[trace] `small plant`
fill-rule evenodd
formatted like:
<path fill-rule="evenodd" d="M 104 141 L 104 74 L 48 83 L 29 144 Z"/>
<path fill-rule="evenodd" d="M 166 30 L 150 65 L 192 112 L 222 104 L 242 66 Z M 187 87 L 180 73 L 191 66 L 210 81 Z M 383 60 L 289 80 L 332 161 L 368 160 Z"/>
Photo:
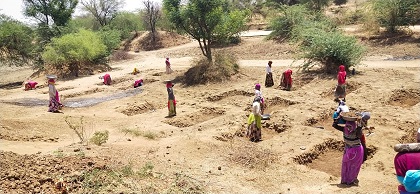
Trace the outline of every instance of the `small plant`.
<path fill-rule="evenodd" d="M 101 145 L 107 142 L 107 141 L 109 137 L 109 131 L 105 130 L 106 131 L 96 131 L 91 138 L 90 141 L 96 145 L 100 146 Z"/>
<path fill-rule="evenodd" d="M 55 150 L 57 151 L 53 151 L 53 153 L 56 157 L 60 158 L 64 157 L 64 154 L 62 150 Z"/>
<path fill-rule="evenodd" d="M 148 138 L 148 139 L 152 139 L 152 140 L 157 138 L 159 136 L 155 133 L 150 131 L 146 131 L 144 132 L 143 132 L 142 136 Z"/>
<path fill-rule="evenodd" d="M 125 128 L 120 131 L 126 134 L 130 134 L 136 137 L 141 136 L 142 134 L 142 132 L 140 130 L 134 129 Z"/>
<path fill-rule="evenodd" d="M 147 177 L 153 175 L 153 169 L 154 167 L 152 163 L 151 162 L 147 162 L 138 173 L 139 176 L 143 177 Z"/>
<path fill-rule="evenodd" d="M 79 122 L 73 121 L 71 116 L 66 116 L 65 119 L 65 121 L 70 128 L 76 133 L 80 140 L 80 143 L 82 143 L 86 141 L 86 133 L 84 125 L 83 116 L 81 117 L 80 118 Z"/>

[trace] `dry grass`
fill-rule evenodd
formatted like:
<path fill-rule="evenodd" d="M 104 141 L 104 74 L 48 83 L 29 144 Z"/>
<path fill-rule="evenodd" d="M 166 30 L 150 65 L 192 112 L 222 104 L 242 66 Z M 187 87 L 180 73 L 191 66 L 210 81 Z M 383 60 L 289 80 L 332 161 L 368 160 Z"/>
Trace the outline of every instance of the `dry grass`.
<path fill-rule="evenodd" d="M 239 144 L 231 146 L 228 151 L 228 160 L 234 163 L 251 169 L 264 170 L 276 161 L 278 158 L 277 154 L 271 150 L 262 148 L 257 144 L 249 142 L 244 142 Z"/>

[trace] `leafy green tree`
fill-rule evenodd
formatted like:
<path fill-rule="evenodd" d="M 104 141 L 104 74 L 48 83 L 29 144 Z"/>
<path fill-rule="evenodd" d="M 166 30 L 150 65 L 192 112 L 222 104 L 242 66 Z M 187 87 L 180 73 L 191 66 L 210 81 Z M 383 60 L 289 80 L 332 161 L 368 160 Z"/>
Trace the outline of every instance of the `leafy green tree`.
<path fill-rule="evenodd" d="M 344 35 L 341 31 L 334 31 L 326 32 L 322 30 L 306 28 L 310 33 L 304 33 L 307 34 L 305 43 L 300 45 L 300 49 L 302 52 L 302 56 L 305 60 L 305 63 L 302 65 L 303 69 L 308 69 L 314 65 L 319 63 L 323 66 L 326 73 L 334 73 L 340 64 L 344 64 L 348 68 L 359 64 L 365 52 L 365 48 L 358 43 L 356 38 Z"/>
<path fill-rule="evenodd" d="M 246 19 L 249 14 L 247 11 L 243 11 L 235 10 L 222 17 L 222 22 L 218 25 L 216 26 L 214 36 L 214 40 L 215 42 L 223 44 L 236 43 L 240 41 L 240 32 L 246 30 Z"/>
<path fill-rule="evenodd" d="M 373 0 L 372 3 L 373 11 L 381 26 L 386 27 L 387 31 L 392 32 L 396 32 L 399 26 L 406 26 L 413 25 L 419 20 L 420 4 L 420 0 Z"/>
<path fill-rule="evenodd" d="M 113 50 L 118 48 L 121 42 L 121 32 L 117 30 L 112 29 L 108 29 L 106 26 L 105 28 L 102 28 L 99 32 L 98 30 L 98 35 L 100 36 L 102 41 L 106 47 L 107 53 L 107 55 L 111 54 Z"/>
<path fill-rule="evenodd" d="M 143 29 L 143 24 L 138 13 L 127 12 L 123 11 L 124 12 L 119 12 L 109 25 L 111 29 L 117 30 L 121 32 L 121 38 L 124 39 L 128 38 L 130 35 L 130 33 L 138 31 Z"/>
<path fill-rule="evenodd" d="M 214 0 L 210 1 L 206 0 L 191 0 L 186 3 L 186 5 L 181 4 L 181 0 L 163 0 L 164 8 L 166 11 L 170 21 L 174 24 L 177 29 L 188 34 L 198 41 L 203 55 L 207 58 L 208 61 L 212 61 L 212 55 L 211 48 L 212 44 L 217 38 L 218 33 L 217 28 L 225 29 L 219 25 L 223 26 L 225 21 L 230 21 L 223 17 L 229 17 L 230 12 L 227 0 Z"/>
<path fill-rule="evenodd" d="M 53 38 L 51 42 L 46 46 L 45 50 L 42 54 L 42 57 L 46 63 L 52 65 L 57 69 L 65 70 L 66 68 L 69 72 L 77 77 L 81 66 L 94 63 L 96 59 L 97 60 L 103 58 L 107 55 L 107 48 L 104 44 L 100 36 L 92 31 L 86 30 L 81 30 L 76 33 L 67 34 L 61 37 L 57 38 Z"/>
<path fill-rule="evenodd" d="M 294 27 L 298 26 L 301 22 L 309 20 L 312 21 L 313 15 L 310 10 L 308 10 L 305 6 L 301 5 L 295 5 L 291 6 L 282 6 L 280 10 L 281 14 L 277 17 L 270 21 L 270 28 L 272 29 L 272 33 L 270 34 L 268 38 L 280 38 L 287 39 L 291 37 L 292 35 L 291 33 Z"/>
<path fill-rule="evenodd" d="M 33 51 L 34 47 L 33 40 L 33 32 L 31 28 L 20 22 L 4 15 L 0 15 L 0 65 L 12 65 L 19 66 L 26 65 L 32 62 L 33 58 Z"/>
<path fill-rule="evenodd" d="M 24 6 L 24 14 L 29 17 L 35 18 L 38 22 L 43 24 L 50 25 L 54 24 L 57 26 L 65 26 L 69 21 L 78 3 L 78 0 L 23 0 Z"/>
<path fill-rule="evenodd" d="M 124 3 L 124 0 L 82 0 L 81 2 L 85 11 L 91 14 L 98 21 L 101 26 L 104 26 L 110 23 L 116 16 L 118 12 L 122 7 Z"/>

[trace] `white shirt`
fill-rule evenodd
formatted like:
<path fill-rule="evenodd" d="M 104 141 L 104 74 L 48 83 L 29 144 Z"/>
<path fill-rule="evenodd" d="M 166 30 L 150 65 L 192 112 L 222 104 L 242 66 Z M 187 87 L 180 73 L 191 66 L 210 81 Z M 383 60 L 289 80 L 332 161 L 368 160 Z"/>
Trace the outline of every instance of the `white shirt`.
<path fill-rule="evenodd" d="M 49 85 L 49 96 L 50 98 L 54 97 L 55 99 L 56 93 L 56 89 L 54 85 L 50 84 Z"/>
<path fill-rule="evenodd" d="M 252 105 L 252 113 L 256 116 L 261 116 L 261 114 L 260 103 L 258 102 L 254 102 Z"/>
<path fill-rule="evenodd" d="M 262 92 L 259 90 L 255 90 L 255 97 L 261 97 L 262 99 Z"/>
<path fill-rule="evenodd" d="M 268 65 L 266 67 L 266 73 L 271 73 L 272 71 L 271 67 Z"/>
<path fill-rule="evenodd" d="M 338 105 L 337 111 L 338 113 L 345 112 L 349 112 L 349 109 L 347 105 L 340 105 L 339 107 Z"/>

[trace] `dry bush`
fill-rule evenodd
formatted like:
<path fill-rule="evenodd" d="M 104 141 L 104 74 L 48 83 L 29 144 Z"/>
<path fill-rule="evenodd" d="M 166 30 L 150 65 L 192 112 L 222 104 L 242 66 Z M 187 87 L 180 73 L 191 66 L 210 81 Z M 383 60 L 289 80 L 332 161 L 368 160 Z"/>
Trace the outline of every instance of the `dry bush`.
<path fill-rule="evenodd" d="M 229 152 L 228 156 L 230 161 L 236 164 L 252 169 L 264 170 L 268 167 L 278 159 L 278 157 L 272 150 L 259 147 L 257 144 L 253 143 L 243 143 L 239 145 L 234 145 L 227 151 Z"/>
<path fill-rule="evenodd" d="M 191 85 L 204 84 L 211 82 L 219 82 L 229 80 L 231 76 L 239 72 L 239 66 L 236 58 L 234 55 L 225 53 L 216 53 L 214 56 L 214 61 L 209 62 L 206 58 L 202 58 L 195 62 L 196 65 L 188 70 L 184 75 L 182 82 L 187 85 Z"/>

